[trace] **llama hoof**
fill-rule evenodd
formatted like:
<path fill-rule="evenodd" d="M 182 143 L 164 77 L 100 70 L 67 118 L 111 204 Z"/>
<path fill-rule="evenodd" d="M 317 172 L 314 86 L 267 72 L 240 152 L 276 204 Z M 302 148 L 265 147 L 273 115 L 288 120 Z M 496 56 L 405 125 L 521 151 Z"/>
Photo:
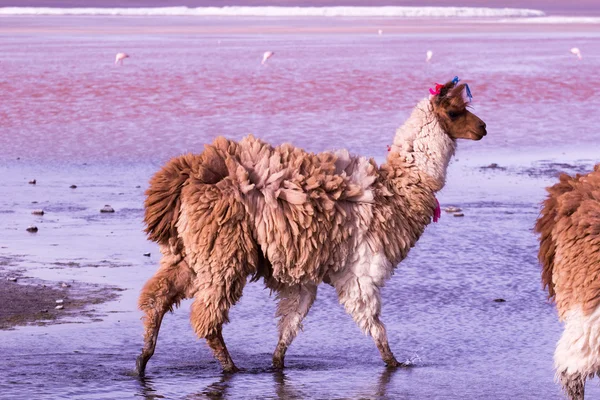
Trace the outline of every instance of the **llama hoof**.
<path fill-rule="evenodd" d="M 142 377 L 145 375 L 145 371 L 146 365 L 148 360 L 146 359 L 141 355 L 137 357 L 136 362 L 136 371 L 138 376 Z"/>
<path fill-rule="evenodd" d="M 283 370 L 284 368 L 284 361 L 279 359 L 274 359 L 273 362 L 273 369 L 278 370 Z"/>
<path fill-rule="evenodd" d="M 385 361 L 387 367 L 390 368 L 408 368 L 409 366 L 409 364 L 399 362 L 395 359 L 391 359 L 393 360 L 389 360 Z"/>
<path fill-rule="evenodd" d="M 223 373 L 227 373 L 226 374 L 239 372 L 242 371 L 233 364 L 226 366 L 223 367 Z"/>

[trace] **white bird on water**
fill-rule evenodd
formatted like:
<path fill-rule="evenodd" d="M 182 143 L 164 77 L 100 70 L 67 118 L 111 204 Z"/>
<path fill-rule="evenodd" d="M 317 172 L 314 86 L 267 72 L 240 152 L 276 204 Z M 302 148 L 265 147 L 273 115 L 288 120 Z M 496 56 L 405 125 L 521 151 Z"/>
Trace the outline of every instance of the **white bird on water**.
<path fill-rule="evenodd" d="M 117 53 L 116 56 L 115 61 L 115 65 L 120 64 L 122 65 L 125 58 L 129 58 L 129 55 L 125 53 Z"/>
<path fill-rule="evenodd" d="M 378 30 L 378 34 L 380 37 L 383 33 L 383 30 L 381 29 Z"/>
<path fill-rule="evenodd" d="M 263 54 L 263 58 L 261 64 L 265 64 L 269 58 L 271 58 L 275 53 L 271 51 L 268 51 Z"/>
<path fill-rule="evenodd" d="M 426 62 L 430 62 L 431 58 L 432 60 L 433 52 L 430 50 L 428 50 L 426 54 Z"/>
<path fill-rule="evenodd" d="M 570 52 L 575 55 L 581 60 L 582 58 L 581 52 L 579 48 L 575 47 L 573 48 L 571 48 Z"/>

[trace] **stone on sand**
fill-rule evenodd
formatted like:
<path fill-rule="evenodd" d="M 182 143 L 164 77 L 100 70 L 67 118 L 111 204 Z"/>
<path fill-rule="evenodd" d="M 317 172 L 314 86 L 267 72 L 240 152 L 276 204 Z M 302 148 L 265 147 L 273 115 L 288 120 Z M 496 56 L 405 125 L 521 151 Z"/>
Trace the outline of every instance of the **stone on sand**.
<path fill-rule="evenodd" d="M 110 205 L 106 205 L 99 211 L 102 213 L 114 213 L 115 211 Z"/>

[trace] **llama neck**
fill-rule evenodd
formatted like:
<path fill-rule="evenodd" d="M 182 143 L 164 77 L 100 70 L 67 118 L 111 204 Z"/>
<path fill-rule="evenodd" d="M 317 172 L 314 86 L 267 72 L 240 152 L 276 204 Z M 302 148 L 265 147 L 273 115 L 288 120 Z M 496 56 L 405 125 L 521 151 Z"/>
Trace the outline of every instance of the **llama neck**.
<path fill-rule="evenodd" d="M 388 156 L 388 164 L 393 165 L 401 160 L 402 167 L 411 166 L 413 171 L 428 181 L 429 187 L 434 193 L 442 189 L 445 183 L 447 167 L 451 158 L 454 154 L 456 147 L 456 143 L 442 129 L 433 111 L 433 107 L 428 99 L 424 99 L 416 106 L 408 120 L 398 129 Z"/>

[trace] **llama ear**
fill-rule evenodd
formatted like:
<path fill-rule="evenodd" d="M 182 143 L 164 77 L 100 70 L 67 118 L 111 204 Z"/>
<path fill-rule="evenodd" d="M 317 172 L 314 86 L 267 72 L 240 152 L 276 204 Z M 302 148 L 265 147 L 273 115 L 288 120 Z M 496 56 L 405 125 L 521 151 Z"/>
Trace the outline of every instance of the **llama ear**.
<path fill-rule="evenodd" d="M 448 95 L 452 102 L 456 103 L 457 106 L 464 106 L 472 100 L 472 95 L 469 88 L 468 84 L 464 83 L 459 85 L 458 85 L 453 89 L 451 91 Z"/>
<path fill-rule="evenodd" d="M 446 97 L 447 97 L 448 93 L 455 87 L 456 83 L 454 81 L 450 81 L 443 85 L 439 92 L 438 99 L 440 100 Z"/>

